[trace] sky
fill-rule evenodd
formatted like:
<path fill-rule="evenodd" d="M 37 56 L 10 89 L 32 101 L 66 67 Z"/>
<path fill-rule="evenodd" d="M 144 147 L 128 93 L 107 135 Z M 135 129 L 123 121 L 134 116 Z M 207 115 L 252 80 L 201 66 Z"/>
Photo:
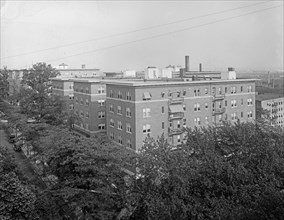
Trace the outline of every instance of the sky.
<path fill-rule="evenodd" d="M 26 68 L 38 62 L 45 62 L 53 66 L 57 66 L 62 63 L 68 64 L 69 68 L 81 68 L 82 63 L 88 68 L 99 68 L 104 71 L 142 70 L 149 66 L 164 67 L 170 64 L 184 66 L 184 59 L 185 55 L 190 55 L 190 70 L 197 70 L 200 62 L 203 66 L 203 70 L 225 70 L 229 67 L 233 67 L 238 71 L 260 70 L 265 71 L 283 71 L 283 34 L 284 30 L 283 21 L 283 1 L 239 1 L 235 0 L 219 1 L 92 1 L 34 1 L 30 0 L 14 1 L 1 0 L 1 39 L 0 67 L 6 66 L 10 69 Z"/>

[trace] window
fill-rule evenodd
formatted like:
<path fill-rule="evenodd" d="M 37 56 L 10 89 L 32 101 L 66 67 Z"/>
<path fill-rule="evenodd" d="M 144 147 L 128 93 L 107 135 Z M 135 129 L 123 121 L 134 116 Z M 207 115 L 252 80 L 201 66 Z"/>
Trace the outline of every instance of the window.
<path fill-rule="evenodd" d="M 225 93 L 227 93 L 227 87 L 225 87 Z"/>
<path fill-rule="evenodd" d="M 226 121 L 228 117 L 226 113 L 225 115 L 225 119 Z"/>
<path fill-rule="evenodd" d="M 227 106 L 227 100 L 225 100 L 225 106 Z"/>
<path fill-rule="evenodd" d="M 253 105 L 253 102 L 251 98 L 246 100 L 248 101 L 247 102 L 249 106 Z"/>
<path fill-rule="evenodd" d="M 186 106 L 187 105 L 183 104 L 183 110 L 186 111 Z"/>
<path fill-rule="evenodd" d="M 110 127 L 114 127 L 114 120 L 112 119 L 110 119 L 110 125 L 109 123 Z"/>
<path fill-rule="evenodd" d="M 127 92 L 126 94 L 126 98 L 127 100 L 131 100 L 131 97 L 130 92 Z"/>
<path fill-rule="evenodd" d="M 131 112 L 130 108 L 126 108 L 126 117 L 131 117 Z"/>
<path fill-rule="evenodd" d="M 98 111 L 98 118 L 105 118 L 105 112 L 104 111 L 100 111 L 99 113 Z"/>
<path fill-rule="evenodd" d="M 249 113 L 248 111 L 248 117 L 250 120 L 253 116 L 253 115 L 251 110 Z"/>
<path fill-rule="evenodd" d="M 243 118 L 243 112 L 241 112 L 241 118 Z"/>
<path fill-rule="evenodd" d="M 208 88 L 205 88 L 205 94 L 208 94 Z"/>
<path fill-rule="evenodd" d="M 205 103 L 205 109 L 208 109 L 208 103 Z"/>
<path fill-rule="evenodd" d="M 79 101 L 77 97 L 75 99 L 76 104 L 77 103 L 79 103 Z"/>
<path fill-rule="evenodd" d="M 85 117 L 88 118 L 89 118 L 89 114 L 88 110 L 85 114 Z"/>
<path fill-rule="evenodd" d="M 118 99 L 122 99 L 122 95 L 121 91 L 118 91 Z"/>
<path fill-rule="evenodd" d="M 100 106 L 104 106 L 105 104 L 105 100 L 102 99 L 98 100 L 99 107 Z"/>
<path fill-rule="evenodd" d="M 241 92 L 243 92 L 243 86 L 241 86 L 240 89 Z"/>
<path fill-rule="evenodd" d="M 181 138 L 180 135 L 177 135 L 177 142 L 180 143 L 181 142 Z"/>
<path fill-rule="evenodd" d="M 127 139 L 126 144 L 128 148 L 132 148 L 132 144 L 130 139 Z"/>
<path fill-rule="evenodd" d="M 99 124 L 98 127 L 99 130 L 105 130 L 105 124 Z"/>
<path fill-rule="evenodd" d="M 222 115 L 219 115 L 218 118 L 219 122 L 223 121 L 222 120 Z"/>
<path fill-rule="evenodd" d="M 183 96 L 187 95 L 186 94 L 186 90 L 183 90 Z"/>
<path fill-rule="evenodd" d="M 121 106 L 117 106 L 117 114 L 121 115 L 122 114 L 122 110 Z"/>
<path fill-rule="evenodd" d="M 198 117 L 196 118 L 194 118 L 194 122 L 195 126 L 199 126 L 201 123 L 200 118 Z"/>
<path fill-rule="evenodd" d="M 200 90 L 199 89 L 195 89 L 194 92 L 194 96 L 200 96 Z"/>
<path fill-rule="evenodd" d="M 98 90 L 99 95 L 100 94 L 105 93 L 104 87 L 99 87 Z"/>
<path fill-rule="evenodd" d="M 220 86 L 218 89 L 218 93 L 221 94 L 222 94 L 222 90 Z"/>
<path fill-rule="evenodd" d="M 241 99 L 241 105 L 243 105 L 243 99 Z"/>
<path fill-rule="evenodd" d="M 164 129 L 165 125 L 164 127 L 164 122 L 162 122 L 162 129 Z"/>
<path fill-rule="evenodd" d="M 172 128 L 172 122 L 169 122 L 169 128 Z"/>
<path fill-rule="evenodd" d="M 209 123 L 208 118 L 206 115 L 205 119 L 205 123 L 208 124 Z"/>
<path fill-rule="evenodd" d="M 236 93 L 236 87 L 234 86 L 232 87 L 231 88 L 231 94 Z"/>
<path fill-rule="evenodd" d="M 117 125 L 117 129 L 120 130 L 122 130 L 122 122 L 120 121 L 118 121 Z"/>
<path fill-rule="evenodd" d="M 186 118 L 184 118 L 183 121 L 183 127 L 186 128 Z"/>
<path fill-rule="evenodd" d="M 165 97 L 165 92 L 161 92 L 161 96 L 162 98 Z"/>
<path fill-rule="evenodd" d="M 177 121 L 177 128 L 180 128 L 181 127 L 180 122 L 181 121 Z"/>
<path fill-rule="evenodd" d="M 200 111 L 200 104 L 198 103 L 196 104 L 194 104 L 194 111 Z"/>
<path fill-rule="evenodd" d="M 236 113 L 232 113 L 231 116 L 231 120 L 233 121 L 237 120 L 237 114 Z"/>
<path fill-rule="evenodd" d="M 113 90 L 110 90 L 109 97 L 113 97 Z"/>
<path fill-rule="evenodd" d="M 86 93 L 89 93 L 89 89 L 88 86 L 85 90 Z"/>
<path fill-rule="evenodd" d="M 237 104 L 236 100 L 231 100 L 231 107 L 233 108 L 237 106 Z"/>
<path fill-rule="evenodd" d="M 83 94 L 84 90 L 82 87 L 80 90 Z"/>
<path fill-rule="evenodd" d="M 131 133 L 131 127 L 130 123 L 126 123 L 126 131 L 127 133 Z"/>
<path fill-rule="evenodd" d="M 118 143 L 120 144 L 124 143 L 122 141 L 122 136 L 118 136 Z"/>
<path fill-rule="evenodd" d="M 143 132 L 144 134 L 148 134 L 151 133 L 151 125 L 147 124 L 145 125 L 143 125 Z"/>
<path fill-rule="evenodd" d="M 84 103 L 83 98 L 81 98 L 80 104 L 83 105 Z"/>
<path fill-rule="evenodd" d="M 143 98 L 144 102 L 146 100 L 151 100 L 151 96 L 152 97 L 150 93 L 148 92 L 144 92 L 143 94 Z"/>
<path fill-rule="evenodd" d="M 151 109 L 149 108 L 144 108 L 143 111 L 143 118 L 151 117 L 150 116 Z"/>
<path fill-rule="evenodd" d="M 251 86 L 247 86 L 247 92 L 252 92 L 252 86 L 250 85 Z"/>
<path fill-rule="evenodd" d="M 86 99 L 86 105 L 89 106 L 89 101 L 90 100 Z"/>
<path fill-rule="evenodd" d="M 112 131 L 110 134 L 110 139 L 113 140 L 114 140 L 114 133 Z"/>
<path fill-rule="evenodd" d="M 112 104 L 110 104 L 109 107 L 109 111 L 113 113 L 114 113 L 114 108 Z"/>
<path fill-rule="evenodd" d="M 222 108 L 222 104 L 220 100 L 218 103 L 218 107 L 221 108 Z"/>
<path fill-rule="evenodd" d="M 164 113 L 164 106 L 162 106 L 162 113 Z"/>

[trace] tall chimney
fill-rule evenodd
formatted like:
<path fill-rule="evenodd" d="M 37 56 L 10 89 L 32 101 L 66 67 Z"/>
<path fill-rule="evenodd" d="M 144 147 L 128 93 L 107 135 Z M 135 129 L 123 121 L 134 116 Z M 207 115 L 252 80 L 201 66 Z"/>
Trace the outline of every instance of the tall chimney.
<path fill-rule="evenodd" d="M 199 72 L 202 72 L 202 63 L 200 63 L 199 66 Z"/>
<path fill-rule="evenodd" d="M 189 56 L 185 56 L 185 71 L 188 72 L 189 72 Z"/>

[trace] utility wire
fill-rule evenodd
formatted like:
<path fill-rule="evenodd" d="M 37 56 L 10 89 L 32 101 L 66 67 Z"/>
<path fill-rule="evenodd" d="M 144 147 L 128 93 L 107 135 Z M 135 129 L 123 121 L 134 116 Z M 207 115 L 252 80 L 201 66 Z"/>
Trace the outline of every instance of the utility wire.
<path fill-rule="evenodd" d="M 47 60 L 46 62 L 54 61 L 76 56 L 92 53 L 109 49 L 135 43 L 148 40 L 165 36 L 175 34 L 193 29 L 202 27 L 217 23 L 223 22 L 229 20 L 253 14 L 269 10 L 283 6 L 284 5 L 277 5 L 279 6 L 275 6 L 251 12 L 236 16 L 229 17 L 222 19 L 217 20 L 199 25 L 194 26 L 186 28 L 160 34 L 145 38 L 143 38 L 136 40 L 122 43 L 107 47 L 97 49 L 88 51 L 86 52 L 70 55 L 55 59 Z"/>
<path fill-rule="evenodd" d="M 263 2 L 262 2 L 244 6 L 221 11 L 198 16 L 196 16 L 171 22 L 169 23 L 161 24 L 143 28 L 134 30 L 133 31 L 123 32 L 103 37 L 77 42 L 66 44 L 60 46 L 47 48 L 39 50 L 28 52 L 10 56 L 0 58 L 0 60 L 2 60 L 21 56 L 38 53 L 50 50 L 72 46 L 74 45 L 86 43 L 96 41 L 107 39 L 117 37 L 134 33 L 138 32 L 157 28 L 175 24 L 197 19 L 220 14 L 240 9 L 254 6 L 271 2 L 271 0 Z"/>

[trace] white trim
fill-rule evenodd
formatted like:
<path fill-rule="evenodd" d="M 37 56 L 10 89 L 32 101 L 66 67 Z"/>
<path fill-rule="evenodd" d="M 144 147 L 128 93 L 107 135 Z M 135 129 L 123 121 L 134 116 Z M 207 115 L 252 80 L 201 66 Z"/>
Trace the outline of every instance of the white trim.
<path fill-rule="evenodd" d="M 92 93 L 88 93 L 76 92 L 75 89 L 73 93 L 74 95 L 77 94 L 83 95 L 94 96 L 102 96 L 102 95 L 106 96 L 106 93 L 99 93 L 101 94 L 94 93 L 96 94 Z"/>

